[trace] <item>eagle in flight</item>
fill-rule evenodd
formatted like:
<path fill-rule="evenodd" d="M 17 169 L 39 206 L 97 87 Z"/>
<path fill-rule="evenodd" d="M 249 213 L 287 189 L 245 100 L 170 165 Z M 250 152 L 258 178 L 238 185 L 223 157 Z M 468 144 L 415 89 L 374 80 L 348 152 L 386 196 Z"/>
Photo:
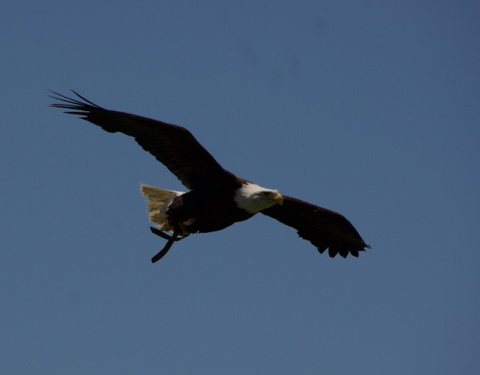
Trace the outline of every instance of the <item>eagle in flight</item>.
<path fill-rule="evenodd" d="M 248 219 L 260 212 L 296 229 L 300 237 L 309 241 L 322 253 L 327 250 L 331 258 L 338 254 L 345 258 L 349 254 L 356 257 L 369 246 L 365 243 L 355 228 L 344 216 L 330 210 L 281 194 L 276 190 L 264 188 L 225 170 L 186 128 L 128 113 L 105 109 L 91 102 L 72 90 L 78 98 L 73 98 L 53 92 L 52 98 L 59 101 L 51 107 L 66 109 L 66 113 L 77 115 L 111 133 L 120 132 L 132 137 L 142 148 L 150 153 L 173 173 L 189 191 L 184 192 L 162 189 L 142 184 L 141 192 L 146 198 L 150 221 L 158 227 L 150 227 L 153 233 L 167 240 L 165 247 L 152 258 L 152 264 L 162 258 L 169 250 L 174 242 L 182 239 L 193 233 L 203 233 L 221 230 L 237 222 Z"/>

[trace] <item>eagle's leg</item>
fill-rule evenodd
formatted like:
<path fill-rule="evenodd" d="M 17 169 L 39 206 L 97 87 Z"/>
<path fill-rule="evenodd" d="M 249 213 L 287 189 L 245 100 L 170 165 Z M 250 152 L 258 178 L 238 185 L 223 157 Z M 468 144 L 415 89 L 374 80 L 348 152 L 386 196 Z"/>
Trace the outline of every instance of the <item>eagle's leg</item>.
<path fill-rule="evenodd" d="M 161 259 L 168 252 L 175 241 L 179 240 L 177 237 L 179 233 L 179 230 L 175 229 L 173 235 L 169 236 L 160 231 L 158 231 L 159 233 L 155 232 L 154 229 L 156 228 L 151 228 L 152 232 L 162 237 L 163 238 L 168 238 L 168 241 L 162 250 L 158 253 L 151 259 L 152 263 L 154 263 Z"/>

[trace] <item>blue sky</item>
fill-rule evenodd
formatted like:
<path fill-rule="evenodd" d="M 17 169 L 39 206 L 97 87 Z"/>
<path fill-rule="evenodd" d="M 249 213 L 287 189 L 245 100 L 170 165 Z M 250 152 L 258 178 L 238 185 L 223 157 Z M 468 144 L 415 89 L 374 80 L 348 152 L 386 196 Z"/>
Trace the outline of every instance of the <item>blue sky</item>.
<path fill-rule="evenodd" d="M 479 367 L 480 333 L 478 216 L 480 119 L 480 7 L 476 1 L 177 1 L 8 1 L 0 6 L 2 136 L 0 140 L 1 265 L 1 374 L 159 374 L 475 374 Z M 357 259 L 332 259 L 297 237 L 295 231 L 261 215 L 220 232 L 193 236 L 180 243 L 160 262 L 152 266 L 150 259 L 165 243 L 150 233 L 139 182 L 181 191 L 182 185 L 159 163 L 127 137 L 109 133 L 49 107 L 48 88 L 66 94 L 71 88 L 102 106 L 143 115 L 186 126 L 223 166 L 240 176 L 341 213 L 352 221 L 372 249 Z"/>

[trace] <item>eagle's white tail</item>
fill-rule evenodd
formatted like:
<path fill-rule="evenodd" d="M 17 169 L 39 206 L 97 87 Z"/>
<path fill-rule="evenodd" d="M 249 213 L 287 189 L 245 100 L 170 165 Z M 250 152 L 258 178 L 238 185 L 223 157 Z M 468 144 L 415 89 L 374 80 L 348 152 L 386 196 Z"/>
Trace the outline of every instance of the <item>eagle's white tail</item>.
<path fill-rule="evenodd" d="M 184 192 L 173 191 L 162 189 L 147 185 L 142 184 L 140 189 L 143 196 L 147 198 L 147 208 L 150 221 L 164 231 L 169 231 L 173 232 L 173 228 L 169 225 L 166 212 L 169 206 L 175 197 L 182 195 Z"/>

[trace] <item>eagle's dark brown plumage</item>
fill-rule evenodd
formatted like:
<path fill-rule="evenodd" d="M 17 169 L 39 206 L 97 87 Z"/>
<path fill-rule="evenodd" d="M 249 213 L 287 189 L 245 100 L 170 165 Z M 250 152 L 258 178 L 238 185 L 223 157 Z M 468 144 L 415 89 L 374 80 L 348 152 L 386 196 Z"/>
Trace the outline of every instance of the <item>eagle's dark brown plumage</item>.
<path fill-rule="evenodd" d="M 149 200 L 150 219 L 163 230 L 174 232 L 173 236 L 168 236 L 158 229 L 152 228 L 152 232 L 169 239 L 167 246 L 152 261 L 160 259 L 168 250 L 174 241 L 191 233 L 220 230 L 238 221 L 248 219 L 256 213 L 260 212 L 296 229 L 301 237 L 311 242 L 322 253 L 327 249 L 331 257 L 338 255 L 345 257 L 350 254 L 356 257 L 369 246 L 365 243 L 351 223 L 344 217 L 337 213 L 291 197 L 280 195 L 277 191 L 263 188 L 244 179 L 238 177 L 223 168 L 189 131 L 183 127 L 127 113 L 104 109 L 74 92 L 81 100 L 72 98 L 53 92 L 53 98 L 60 102 L 50 105 L 57 108 L 67 109 L 66 113 L 77 115 L 111 133 L 120 132 L 133 137 L 142 148 L 152 154 L 174 174 L 189 191 L 188 193 L 176 192 L 142 185 L 142 192 Z"/>

